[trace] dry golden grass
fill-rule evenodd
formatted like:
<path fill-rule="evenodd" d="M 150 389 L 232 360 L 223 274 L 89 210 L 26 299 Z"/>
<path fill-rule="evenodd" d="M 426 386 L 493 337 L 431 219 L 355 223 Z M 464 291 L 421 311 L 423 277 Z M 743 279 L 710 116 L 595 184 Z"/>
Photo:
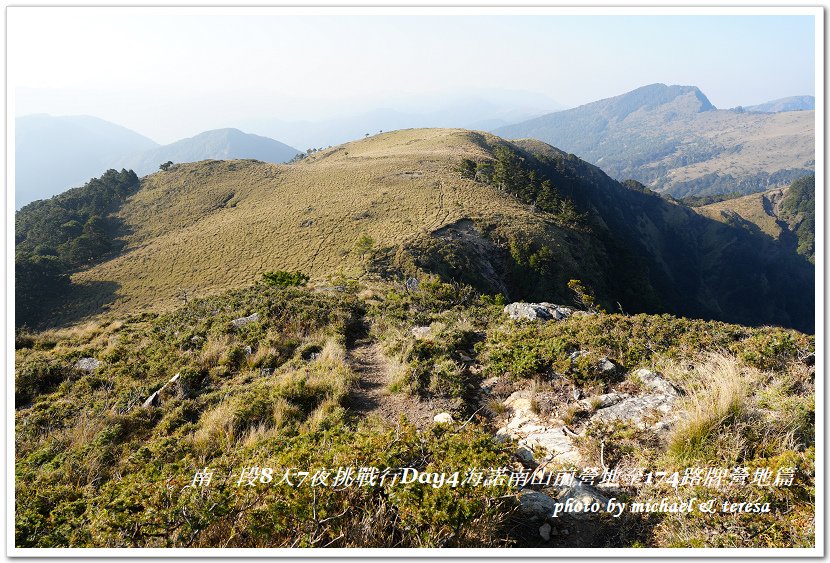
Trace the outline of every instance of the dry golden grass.
<path fill-rule="evenodd" d="M 775 210 L 778 203 L 786 195 L 788 188 L 778 188 L 761 193 L 752 194 L 742 197 L 715 203 L 695 208 L 697 212 L 712 219 L 723 222 L 727 221 L 732 213 L 738 214 L 741 218 L 754 224 L 765 233 L 776 239 L 780 238 L 783 228 L 776 222 L 776 217 L 769 215 L 765 209 L 765 203 Z"/>
<path fill-rule="evenodd" d="M 206 370 L 215 367 L 219 364 L 221 359 L 230 347 L 232 342 L 231 338 L 228 334 L 217 335 L 211 334 L 208 338 L 203 347 L 200 354 L 200 358 L 201 367 Z"/>
<path fill-rule="evenodd" d="M 461 158 L 482 158 L 486 154 L 474 132 L 448 129 L 417 129 L 384 134 L 332 148 L 295 165 L 275 165 L 245 161 L 210 161 L 178 165 L 175 170 L 157 173 L 144 179 L 141 190 L 126 203 L 120 215 L 132 233 L 127 238 L 125 251 L 119 256 L 73 276 L 73 281 L 82 284 L 69 299 L 89 315 L 100 313 L 105 296 L 94 284 L 117 284 L 116 295 L 105 316 L 115 317 L 143 310 L 165 310 L 179 304 L 181 290 L 187 290 L 191 299 L 254 283 L 267 270 L 300 270 L 318 279 L 339 272 L 358 277 L 365 270 L 360 256 L 353 251 L 356 241 L 365 234 L 375 240 L 375 248 L 392 247 L 464 218 L 485 219 L 497 223 L 510 216 L 510 228 L 551 231 L 542 218 L 517 201 L 487 186 L 463 179 L 454 170 Z"/>
<path fill-rule="evenodd" d="M 674 372 L 669 374 L 670 379 L 678 381 L 688 394 L 679 408 L 683 410 L 683 417 L 669 438 L 669 453 L 679 461 L 690 461 L 702 456 L 718 432 L 722 442 L 734 438 L 737 443 L 720 443 L 734 453 L 743 449 L 741 433 L 720 432 L 725 424 L 737 422 L 744 413 L 748 398 L 764 377 L 762 372 L 741 364 L 734 357 L 719 353 L 712 353 L 690 370 L 677 366 Z"/>
<path fill-rule="evenodd" d="M 813 111 L 779 113 L 758 118 L 757 114 L 725 112 L 702 112 L 694 122 L 689 134 L 698 135 L 717 146 L 738 148 L 738 154 L 725 151 L 713 158 L 674 168 L 666 175 L 671 183 L 693 179 L 712 173 L 729 174 L 735 177 L 764 171 L 771 174 L 782 169 L 808 167 L 804 164 L 815 159 L 814 135 L 815 115 Z M 670 161 L 670 156 L 664 160 Z"/>

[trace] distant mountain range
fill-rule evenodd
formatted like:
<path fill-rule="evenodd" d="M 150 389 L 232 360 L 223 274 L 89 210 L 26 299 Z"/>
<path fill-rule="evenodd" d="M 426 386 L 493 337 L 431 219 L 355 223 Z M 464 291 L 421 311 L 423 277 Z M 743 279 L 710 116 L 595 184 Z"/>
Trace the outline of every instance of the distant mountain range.
<path fill-rule="evenodd" d="M 768 113 L 774 113 L 790 111 L 802 111 L 815 109 L 815 96 L 793 96 L 770 101 L 756 105 L 744 107 L 745 111 Z"/>
<path fill-rule="evenodd" d="M 565 109 L 561 104 L 543 97 L 532 97 L 527 94 L 497 97 L 492 94 L 485 96 L 431 103 L 429 108 L 422 111 L 383 108 L 317 121 L 290 121 L 278 118 L 260 117 L 240 121 L 239 125 L 249 131 L 275 138 L 282 139 L 299 148 L 324 148 L 375 134 L 379 132 L 413 128 L 448 127 L 488 131 L 550 112 Z"/>
<path fill-rule="evenodd" d="M 54 116 L 39 114 L 16 118 L 15 123 L 15 205 L 17 209 L 29 202 L 49 197 L 86 182 L 98 176 L 124 155 L 157 147 L 157 143 L 131 130 L 95 117 L 87 116 Z"/>
<path fill-rule="evenodd" d="M 223 160 L 234 159 L 254 159 L 270 163 L 283 163 L 292 159 L 299 151 L 285 144 L 270 138 L 245 133 L 237 129 L 219 129 L 201 133 L 195 136 L 131 155 L 115 162 L 115 168 L 131 169 L 141 176 L 158 170 L 161 164 L 170 161 L 177 163 L 194 162 L 209 159 Z"/>
<path fill-rule="evenodd" d="M 163 146 L 127 128 L 91 116 L 53 116 L 42 114 L 17 118 L 15 124 L 15 205 L 17 209 L 33 201 L 50 197 L 82 184 L 112 168 L 128 168 L 143 176 L 158 169 L 159 165 L 169 160 L 178 163 L 212 159 L 256 159 L 271 163 L 285 163 L 298 153 L 296 149 L 269 138 L 244 133 L 236 129 L 223 129 L 210 131 Z"/>
<path fill-rule="evenodd" d="M 812 111 L 765 113 L 741 110 L 717 110 L 700 90 L 693 86 L 672 86 L 652 84 L 621 95 L 496 129 L 494 133 L 507 138 L 532 138 L 541 140 L 595 164 L 617 180 L 634 179 L 659 192 L 666 192 L 678 197 L 732 192 L 751 193 L 785 185 L 814 171 L 814 115 Z M 771 101 L 769 107 L 787 107 Z"/>

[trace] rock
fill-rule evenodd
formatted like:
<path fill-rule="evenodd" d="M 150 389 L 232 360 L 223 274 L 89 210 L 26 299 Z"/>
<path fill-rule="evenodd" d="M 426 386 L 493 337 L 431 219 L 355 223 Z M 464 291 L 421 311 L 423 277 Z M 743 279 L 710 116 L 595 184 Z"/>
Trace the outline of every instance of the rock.
<path fill-rule="evenodd" d="M 583 506 L 592 504 L 595 502 L 602 507 L 608 506 L 609 497 L 608 497 L 593 487 L 586 484 L 577 478 L 570 484 L 555 486 L 553 487 L 557 492 L 557 502 L 564 503 L 573 498 L 573 502 L 582 503 Z M 577 510 L 569 515 L 577 519 L 589 519 L 595 517 L 595 514 Z M 567 531 L 563 529 L 562 533 L 567 535 Z"/>
<path fill-rule="evenodd" d="M 258 321 L 260 317 L 258 313 L 253 313 L 252 315 L 232 320 L 231 323 L 234 327 L 238 328 L 243 327 L 253 322 Z"/>
<path fill-rule="evenodd" d="M 617 420 L 628 421 L 643 429 L 650 427 L 656 418 L 661 418 L 672 413 L 675 396 L 662 394 L 650 394 L 626 398 L 610 407 L 598 410 L 590 420 L 597 420 L 612 421 Z"/>
<path fill-rule="evenodd" d="M 271 376 L 273 372 L 273 368 L 261 368 L 260 372 L 260 376 L 267 377 Z"/>
<path fill-rule="evenodd" d="M 414 291 L 418 289 L 420 284 L 418 279 L 416 278 L 411 278 L 413 277 L 406 279 L 405 286 L 408 291 Z"/>
<path fill-rule="evenodd" d="M 148 397 L 144 402 L 142 406 L 144 407 L 148 407 L 152 406 L 156 407 L 160 405 L 161 401 L 161 393 L 167 388 L 176 382 L 180 377 L 180 373 L 177 373 L 160 388 Z"/>
<path fill-rule="evenodd" d="M 551 497 L 544 493 L 537 491 L 525 489 L 519 493 L 519 510 L 534 518 L 544 519 L 553 513 L 555 502 Z"/>
<path fill-rule="evenodd" d="M 540 527 L 539 532 L 541 538 L 546 542 L 550 540 L 552 528 L 550 524 L 546 522 Z"/>
<path fill-rule="evenodd" d="M 629 397 L 629 394 L 614 392 L 604 394 L 588 398 L 581 401 L 581 404 L 586 408 L 590 409 L 592 408 L 601 409 L 610 407 Z"/>
<path fill-rule="evenodd" d="M 517 450 L 516 454 L 523 462 L 530 463 L 534 463 L 535 461 L 533 453 L 531 449 L 524 445 L 521 445 Z"/>
<path fill-rule="evenodd" d="M 514 320 L 541 320 L 545 321 L 554 320 L 561 320 L 566 318 L 572 314 L 572 310 L 568 308 L 548 303 L 530 303 L 517 302 L 506 305 L 504 309 L 504 313 Z"/>
<path fill-rule="evenodd" d="M 597 366 L 601 373 L 605 374 L 603 375 L 611 374 L 617 370 L 617 365 L 604 356 L 599 361 Z"/>
<path fill-rule="evenodd" d="M 85 357 L 79 359 L 74 365 L 76 369 L 86 372 L 91 372 L 97 369 L 104 363 L 93 358 L 89 357 Z"/>
<path fill-rule="evenodd" d="M 571 308 L 559 305 L 549 303 L 545 302 L 541 302 L 539 305 L 546 308 L 550 311 L 552 315 L 555 320 L 563 320 L 573 315 L 574 311 Z"/>
<path fill-rule="evenodd" d="M 566 434 L 563 427 L 558 426 L 551 428 L 544 428 L 543 430 L 529 433 L 525 438 L 519 440 L 520 447 L 523 446 L 532 453 L 536 448 L 543 448 L 547 453 L 546 460 L 552 460 L 559 464 L 579 464 L 581 461 L 581 456 L 571 437 Z"/>
<path fill-rule="evenodd" d="M 434 416 L 433 420 L 437 424 L 453 424 L 453 417 L 449 414 L 451 413 L 443 412 Z"/>
<path fill-rule="evenodd" d="M 576 360 L 581 357 L 589 354 L 589 350 L 578 350 L 569 354 L 569 359 L 572 361 Z"/>
<path fill-rule="evenodd" d="M 637 376 L 645 387 L 659 394 L 671 395 L 676 397 L 680 395 L 679 389 L 656 372 L 645 368 L 643 368 L 636 371 L 634 375 Z"/>
<path fill-rule="evenodd" d="M 417 339 L 423 339 L 428 337 L 431 333 L 431 326 L 419 326 L 411 328 L 411 334 Z"/>
<path fill-rule="evenodd" d="M 145 401 L 142 406 L 147 407 L 153 406 L 155 407 L 159 406 L 160 402 L 159 396 L 160 390 L 155 392 L 149 397 Z"/>

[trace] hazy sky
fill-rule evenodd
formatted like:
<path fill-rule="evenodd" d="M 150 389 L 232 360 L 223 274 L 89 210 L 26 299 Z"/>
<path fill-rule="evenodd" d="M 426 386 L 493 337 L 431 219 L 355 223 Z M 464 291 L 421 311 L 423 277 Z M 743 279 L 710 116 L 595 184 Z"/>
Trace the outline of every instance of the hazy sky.
<path fill-rule="evenodd" d="M 447 98 L 482 93 L 519 93 L 543 110 L 558 104 L 575 106 L 657 82 L 698 86 L 718 108 L 729 108 L 794 95 L 815 94 L 814 23 L 813 16 L 313 16 L 201 14 L 188 9 L 153 10 L 58 8 L 8 8 L 8 84 L 15 101 L 15 116 L 38 113 L 94 115 L 129 127 L 162 143 L 257 116 L 297 120 L 315 120 L 382 107 L 411 111 L 425 110 Z"/>

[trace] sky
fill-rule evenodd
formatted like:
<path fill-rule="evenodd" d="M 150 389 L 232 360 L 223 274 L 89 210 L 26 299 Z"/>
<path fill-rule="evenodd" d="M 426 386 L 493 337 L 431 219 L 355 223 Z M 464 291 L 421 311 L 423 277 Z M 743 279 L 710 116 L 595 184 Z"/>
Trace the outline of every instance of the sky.
<path fill-rule="evenodd" d="M 92 115 L 126 126 L 164 144 L 206 130 L 267 117 L 290 121 L 317 121 L 384 108 L 408 112 L 430 112 L 444 103 L 478 97 L 539 112 L 573 107 L 656 82 L 698 86 L 719 109 L 750 105 L 792 95 L 815 95 L 815 33 L 813 16 L 473 15 L 392 16 L 388 15 L 290 16 L 273 11 L 208 13 L 194 9 L 40 8 L 7 8 L 7 81 L 14 114 Z"/>

